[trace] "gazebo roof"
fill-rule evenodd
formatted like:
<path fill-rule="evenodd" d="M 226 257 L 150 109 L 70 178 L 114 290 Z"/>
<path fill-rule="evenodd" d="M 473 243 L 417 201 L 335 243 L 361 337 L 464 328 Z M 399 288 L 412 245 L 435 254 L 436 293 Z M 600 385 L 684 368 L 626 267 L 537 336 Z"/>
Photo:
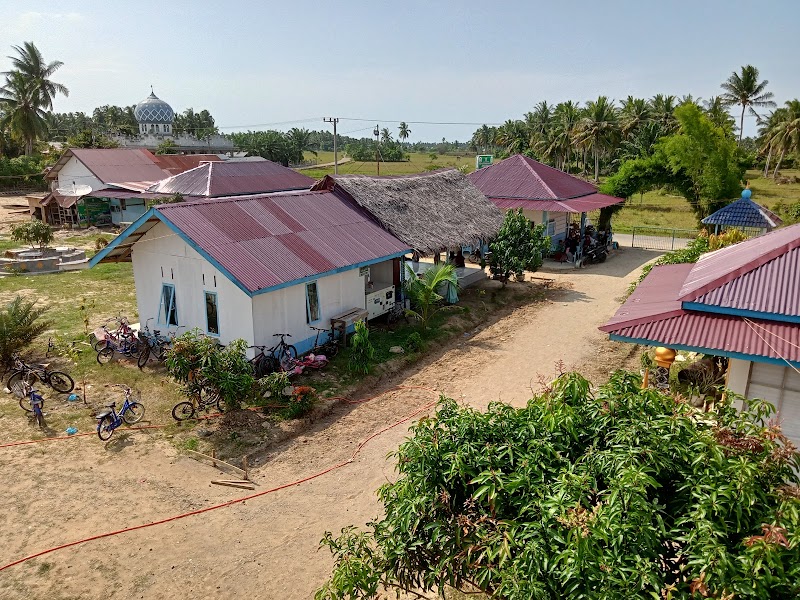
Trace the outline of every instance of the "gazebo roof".
<path fill-rule="evenodd" d="M 742 197 L 702 220 L 702 224 L 734 227 L 766 229 L 770 230 L 782 224 L 781 219 L 771 211 L 759 205 L 747 197 Z"/>

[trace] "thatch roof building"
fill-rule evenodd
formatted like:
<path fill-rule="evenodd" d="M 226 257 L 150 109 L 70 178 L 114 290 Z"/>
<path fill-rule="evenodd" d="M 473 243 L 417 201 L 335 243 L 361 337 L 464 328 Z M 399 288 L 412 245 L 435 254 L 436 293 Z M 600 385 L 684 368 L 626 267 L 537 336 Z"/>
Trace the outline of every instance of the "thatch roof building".
<path fill-rule="evenodd" d="M 372 177 L 355 175 L 327 176 L 312 189 L 328 190 L 351 199 L 374 216 L 386 230 L 422 254 L 428 254 L 476 243 L 493 237 L 497 234 L 503 222 L 503 213 L 475 187 L 463 173 L 454 169 L 406 176 Z"/>

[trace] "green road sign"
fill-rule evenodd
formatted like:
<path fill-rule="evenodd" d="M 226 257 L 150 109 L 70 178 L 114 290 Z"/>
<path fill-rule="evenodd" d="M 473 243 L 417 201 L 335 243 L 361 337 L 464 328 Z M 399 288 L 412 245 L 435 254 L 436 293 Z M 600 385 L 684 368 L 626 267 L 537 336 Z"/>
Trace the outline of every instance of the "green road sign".
<path fill-rule="evenodd" d="M 493 155 L 476 155 L 476 169 L 480 169 L 492 165 L 493 159 Z"/>

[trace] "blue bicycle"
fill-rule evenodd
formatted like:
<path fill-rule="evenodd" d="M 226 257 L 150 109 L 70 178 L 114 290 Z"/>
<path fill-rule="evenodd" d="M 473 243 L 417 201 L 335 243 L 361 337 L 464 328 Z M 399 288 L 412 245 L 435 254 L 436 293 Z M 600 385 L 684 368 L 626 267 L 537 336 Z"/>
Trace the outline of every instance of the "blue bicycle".
<path fill-rule="evenodd" d="M 112 387 L 117 387 L 123 389 L 124 393 L 124 401 L 121 409 L 118 414 L 115 409 L 116 403 L 107 404 L 107 410 L 95 416 L 98 422 L 97 427 L 97 433 L 99 438 L 104 441 L 108 440 L 111 436 L 116 428 L 120 426 L 123 422 L 129 425 L 135 424 L 141 420 L 145 413 L 145 409 L 144 405 L 136 401 L 131 401 L 132 391 L 130 387 L 120 384 L 113 384 Z"/>
<path fill-rule="evenodd" d="M 23 381 L 14 386 L 12 389 L 16 395 L 20 396 L 19 404 L 21 408 L 27 412 L 32 413 L 37 424 L 40 428 L 44 429 L 45 425 L 43 409 L 44 403 L 44 398 L 26 382 Z"/>

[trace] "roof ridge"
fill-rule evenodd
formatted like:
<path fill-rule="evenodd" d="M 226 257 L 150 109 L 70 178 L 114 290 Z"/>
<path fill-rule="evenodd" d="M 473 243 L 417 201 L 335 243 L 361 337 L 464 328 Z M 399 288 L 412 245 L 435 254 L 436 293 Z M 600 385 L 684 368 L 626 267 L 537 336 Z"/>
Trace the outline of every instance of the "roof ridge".
<path fill-rule="evenodd" d="M 682 301 L 690 301 L 760 268 L 782 255 L 786 254 L 800 247 L 800 223 L 785 228 L 779 229 L 767 234 L 750 239 L 706 254 L 701 257 L 690 272 L 687 280 L 695 270 L 707 263 L 713 257 L 726 256 L 731 254 L 744 252 L 741 248 L 758 245 L 771 235 L 789 235 L 787 231 L 796 230 L 797 236 L 773 247 L 759 255 L 744 262 L 735 262 L 722 274 L 701 285 L 694 282 L 695 287 L 684 291 L 685 283 L 679 292 L 678 299 Z"/>
<path fill-rule="evenodd" d="M 210 189 L 211 185 L 213 166 L 213 162 L 208 162 L 207 165 L 208 170 L 208 174 L 206 180 L 207 181 L 206 188 L 206 197 L 211 197 Z"/>
<path fill-rule="evenodd" d="M 530 163 L 529 161 L 537 162 L 539 164 L 543 164 L 521 154 L 517 154 L 523 161 L 523 162 L 528 169 L 536 178 L 551 195 L 551 199 L 556 200 L 560 200 L 552 189 L 542 178 L 536 171 Z"/>
<path fill-rule="evenodd" d="M 196 200 L 192 200 L 187 202 L 167 203 L 155 206 L 156 209 L 189 207 L 206 204 L 237 202 L 249 200 L 265 199 L 269 199 L 285 197 L 295 197 L 305 195 L 319 195 L 332 192 L 328 190 L 289 190 L 277 192 L 261 192 L 236 196 L 206 197 L 201 197 Z"/>

